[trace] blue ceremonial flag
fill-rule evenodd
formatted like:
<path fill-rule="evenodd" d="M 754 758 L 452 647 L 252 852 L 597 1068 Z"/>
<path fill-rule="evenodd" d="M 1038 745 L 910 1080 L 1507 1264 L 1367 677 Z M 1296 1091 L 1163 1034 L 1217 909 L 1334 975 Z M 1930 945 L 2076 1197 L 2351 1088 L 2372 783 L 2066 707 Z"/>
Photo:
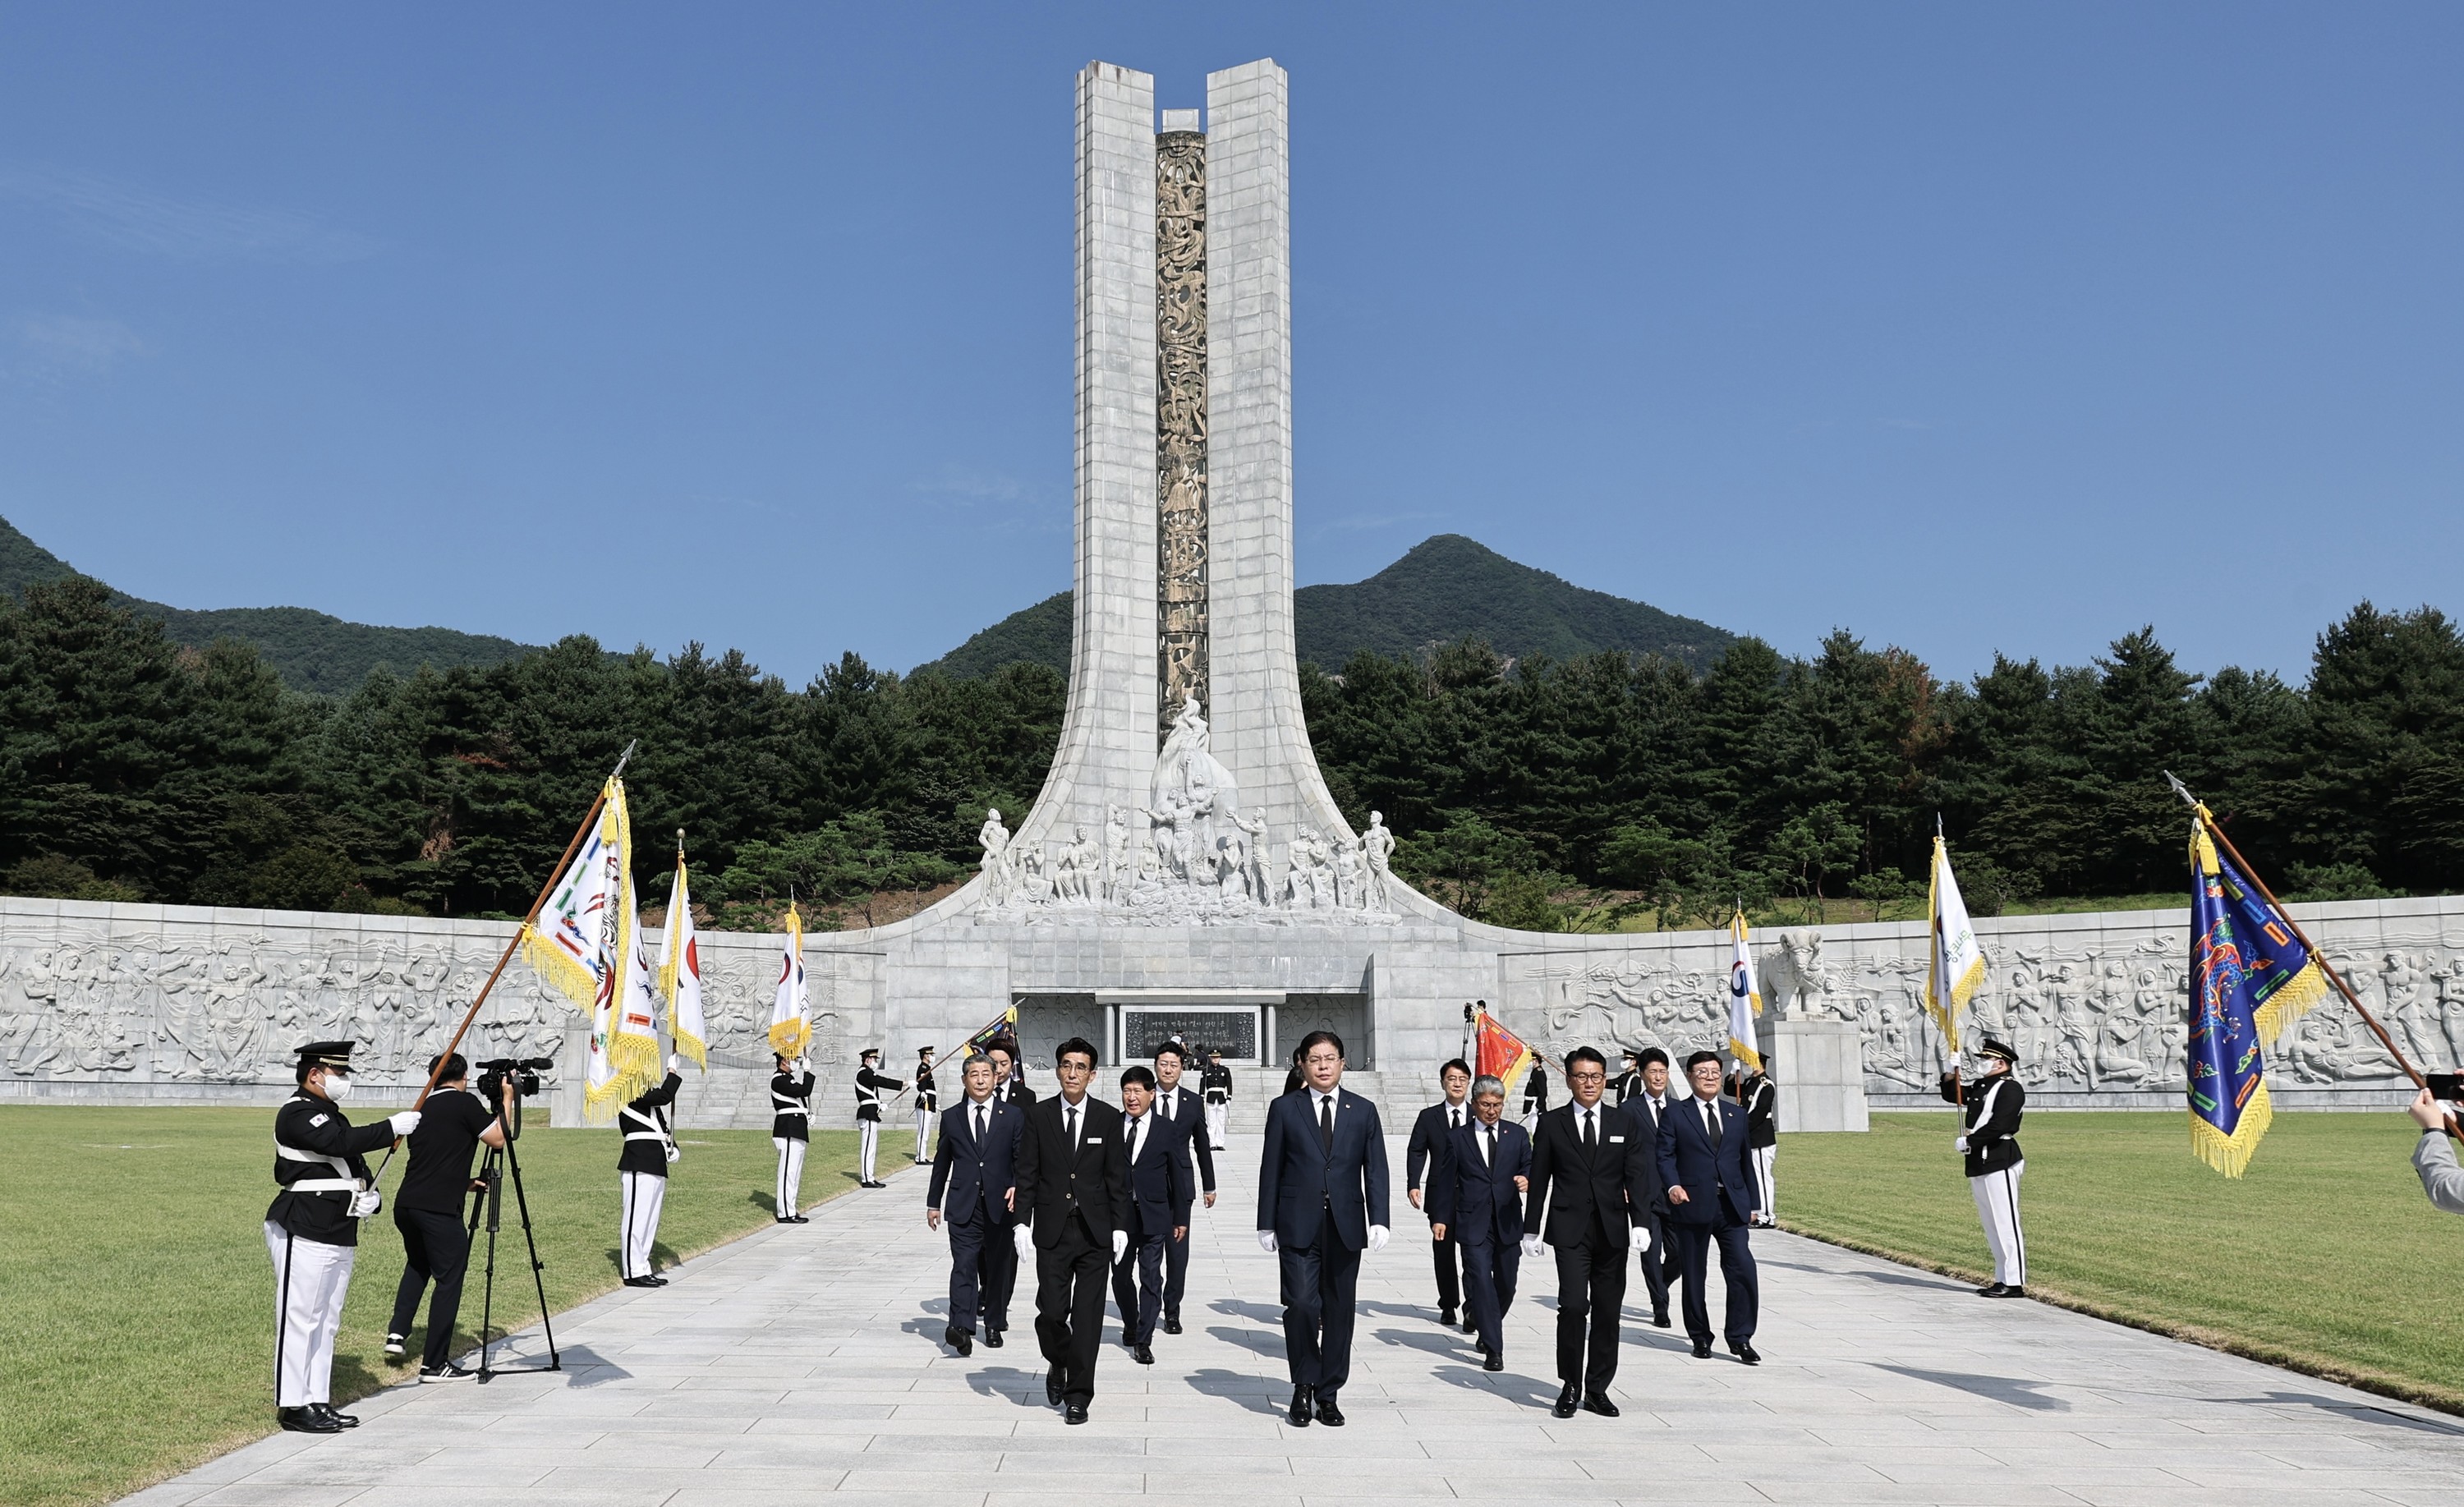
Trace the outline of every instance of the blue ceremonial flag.
<path fill-rule="evenodd" d="M 2200 806 L 2193 822 L 2190 845 L 2193 877 L 2188 1089 L 2193 1153 L 2229 1177 L 2240 1177 L 2273 1119 L 2262 1051 L 2327 994 L 2328 981 L 2289 923 L 2248 879 L 2219 853 L 2208 830 L 2209 813 Z"/>

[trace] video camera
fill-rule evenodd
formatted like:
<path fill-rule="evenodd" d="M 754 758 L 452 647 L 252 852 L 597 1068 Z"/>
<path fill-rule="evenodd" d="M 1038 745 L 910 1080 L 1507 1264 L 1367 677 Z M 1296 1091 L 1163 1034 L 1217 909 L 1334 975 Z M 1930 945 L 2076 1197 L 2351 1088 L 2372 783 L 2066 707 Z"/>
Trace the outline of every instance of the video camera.
<path fill-rule="evenodd" d="M 540 1094 L 543 1086 L 540 1072 L 555 1067 L 554 1059 L 543 1058 L 490 1059 L 477 1064 L 481 1074 L 475 1090 L 488 1105 L 502 1108 L 505 1131 L 509 1139 L 518 1136 L 520 1128 L 520 1100 Z"/>

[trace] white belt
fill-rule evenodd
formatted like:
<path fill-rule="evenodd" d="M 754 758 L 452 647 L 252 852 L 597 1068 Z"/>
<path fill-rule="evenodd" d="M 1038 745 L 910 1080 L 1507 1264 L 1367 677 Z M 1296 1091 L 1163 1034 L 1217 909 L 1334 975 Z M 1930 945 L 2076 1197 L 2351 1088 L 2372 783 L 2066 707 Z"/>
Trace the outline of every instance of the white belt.
<path fill-rule="evenodd" d="M 341 1178 L 302 1180 L 281 1185 L 284 1191 L 334 1191 L 356 1193 L 363 1190 L 364 1184 L 352 1173 L 349 1165 L 341 1158 L 299 1150 L 275 1140 L 275 1149 L 278 1158 L 291 1162 L 323 1166 L 342 1174 Z"/>
<path fill-rule="evenodd" d="M 363 1190 L 357 1179 L 310 1179 L 283 1185 L 281 1191 L 297 1193 L 315 1192 L 336 1192 L 355 1194 Z"/>

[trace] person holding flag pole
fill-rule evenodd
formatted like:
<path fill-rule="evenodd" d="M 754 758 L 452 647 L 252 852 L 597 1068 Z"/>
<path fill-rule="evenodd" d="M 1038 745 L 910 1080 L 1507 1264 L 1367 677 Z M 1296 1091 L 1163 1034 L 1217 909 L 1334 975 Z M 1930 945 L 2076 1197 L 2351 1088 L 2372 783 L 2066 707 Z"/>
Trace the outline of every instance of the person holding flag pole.
<path fill-rule="evenodd" d="M 1938 819 L 1930 871 L 1928 907 L 1929 959 L 1924 1008 L 1943 1037 L 1948 1067 L 1942 1080 L 1942 1096 L 1960 1110 L 1963 1127 L 1955 1139 L 1992 1262 L 1992 1279 L 1976 1290 L 1979 1297 L 2025 1298 L 2026 1254 L 2019 1196 L 2025 1163 L 2016 1136 L 2024 1111 L 2026 1090 L 2013 1072 L 2017 1053 L 2009 1045 L 1988 1037 L 1978 1048 L 1985 1067 L 1975 1094 L 1969 1095 L 1963 1073 L 1958 1019 L 1986 976 L 1988 966 L 1953 872 Z"/>
<path fill-rule="evenodd" d="M 1738 1067 L 1732 1078 L 1736 1100 L 1749 1113 L 1749 1140 L 1748 1159 L 1757 1186 L 1758 1207 L 1750 1224 L 1774 1226 L 1776 1138 L 1776 1091 L 1768 1075 L 1759 1049 L 1755 1019 L 1764 1011 L 1749 948 L 1749 932 L 1740 899 L 1733 910 L 1731 928 L 1733 948 L 1729 985 L 1728 1051 Z"/>

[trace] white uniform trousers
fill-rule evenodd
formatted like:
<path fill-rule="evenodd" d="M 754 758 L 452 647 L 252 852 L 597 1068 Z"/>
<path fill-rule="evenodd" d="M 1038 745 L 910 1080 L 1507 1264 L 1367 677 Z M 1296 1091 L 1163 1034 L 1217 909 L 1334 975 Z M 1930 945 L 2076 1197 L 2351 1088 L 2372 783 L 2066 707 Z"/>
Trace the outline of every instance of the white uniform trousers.
<path fill-rule="evenodd" d="M 2006 1169 L 1969 1178 L 1971 1190 L 1994 1265 L 1994 1281 L 2009 1286 L 2025 1286 L 2026 1275 L 2024 1237 L 2020 1215 L 2020 1181 L 2025 1166 L 2024 1159 Z"/>
<path fill-rule="evenodd" d="M 297 1408 L 330 1402 L 330 1379 L 336 1342 L 357 1248 L 295 1236 L 271 1219 L 263 1227 L 275 1276 L 275 1361 L 277 1408 Z"/>
<path fill-rule="evenodd" d="M 1216 1149 L 1223 1149 L 1227 1147 L 1228 1103 L 1209 1103 L 1204 1106 L 1205 1122 L 1211 1147 Z"/>
<path fill-rule="evenodd" d="M 1751 1166 L 1756 1182 L 1759 1201 L 1756 1216 L 1762 1222 L 1775 1223 L 1775 1186 L 1774 1169 L 1776 1146 L 1750 1148 Z"/>
<path fill-rule="evenodd" d="M 620 1264 L 622 1276 L 627 1278 L 653 1275 L 653 1253 L 669 1178 L 655 1172 L 621 1171 L 622 1208 L 620 1230 Z"/>
<path fill-rule="evenodd" d="M 781 1217 L 791 1217 L 800 1212 L 801 1180 L 808 1146 L 807 1140 L 774 1136 L 773 1141 L 779 1155 L 775 1198 L 776 1213 Z"/>
<path fill-rule="evenodd" d="M 913 1157 L 920 1165 L 930 1161 L 932 1154 L 929 1140 L 932 1124 L 935 1114 L 919 1106 L 914 1110 L 915 1129 L 915 1143 Z"/>
<path fill-rule="evenodd" d="M 876 1161 L 881 1122 L 873 1120 L 861 1120 L 858 1124 L 860 1135 L 860 1179 L 867 1183 L 877 1181 Z"/>

